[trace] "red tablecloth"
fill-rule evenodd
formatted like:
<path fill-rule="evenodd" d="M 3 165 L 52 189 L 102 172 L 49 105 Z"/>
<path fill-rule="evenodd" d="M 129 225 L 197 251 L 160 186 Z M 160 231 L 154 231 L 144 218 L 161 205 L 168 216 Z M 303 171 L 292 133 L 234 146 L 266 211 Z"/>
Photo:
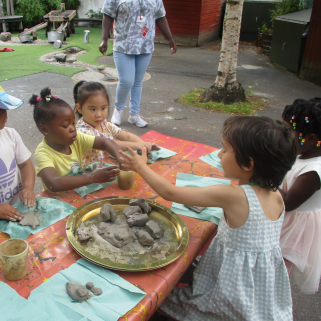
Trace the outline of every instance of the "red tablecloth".
<path fill-rule="evenodd" d="M 181 215 L 189 231 L 189 243 L 187 249 L 181 257 L 171 264 L 162 268 L 145 272 L 115 272 L 128 281 L 145 291 L 147 295 L 142 301 L 119 320 L 138 321 L 148 320 L 177 283 L 183 274 L 208 241 L 216 233 L 216 225 L 210 222 L 202 221 Z M 32 290 L 55 274 L 73 264 L 80 256 L 73 250 L 68 241 L 65 228 L 67 217 L 40 232 L 27 238 L 29 245 L 29 266 L 27 276 L 18 281 L 9 281 L 5 279 L 0 269 L 0 280 L 7 283 L 23 297 L 28 298 Z M 221 171 L 199 160 L 199 157 L 213 152 L 215 148 L 201 144 L 163 135 L 154 131 L 150 131 L 142 136 L 144 140 L 156 143 L 163 147 L 173 150 L 179 154 L 167 159 L 162 160 L 150 165 L 156 172 L 165 177 L 171 182 L 175 183 L 177 171 L 202 176 L 224 178 Z M 88 195 L 83 198 L 74 192 L 65 192 L 59 193 L 43 192 L 39 196 L 54 198 L 67 202 L 77 207 L 87 202 L 102 197 L 123 195 L 151 199 L 170 208 L 171 202 L 164 200 L 155 193 L 137 173 L 133 190 L 126 191 L 120 190 L 115 183 L 104 189 Z M 0 243 L 9 238 L 9 235 L 0 232 Z"/>

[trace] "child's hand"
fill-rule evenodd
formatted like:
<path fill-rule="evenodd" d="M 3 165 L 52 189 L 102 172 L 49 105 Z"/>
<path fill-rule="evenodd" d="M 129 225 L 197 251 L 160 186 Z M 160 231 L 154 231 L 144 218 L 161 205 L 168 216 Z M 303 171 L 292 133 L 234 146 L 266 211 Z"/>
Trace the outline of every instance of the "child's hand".
<path fill-rule="evenodd" d="M 96 169 L 95 171 L 90 174 L 87 175 L 92 176 L 93 183 L 101 183 L 112 182 L 119 174 L 119 169 L 116 167 L 118 166 L 111 166 L 100 169 Z"/>
<path fill-rule="evenodd" d="M 144 146 L 147 150 L 147 154 L 148 153 L 155 150 L 158 151 L 156 150 L 160 150 L 160 147 L 155 143 L 148 142 L 144 142 Z"/>
<path fill-rule="evenodd" d="M 15 222 L 15 221 L 20 220 L 24 217 L 23 216 L 21 213 L 20 214 L 16 208 L 6 203 L 2 204 L 0 204 L 0 219 L 4 219 Z"/>
<path fill-rule="evenodd" d="M 23 204 L 30 208 L 31 207 L 35 206 L 36 202 L 36 196 L 33 190 L 25 189 L 21 191 L 20 195 L 20 199 Z"/>
<path fill-rule="evenodd" d="M 120 151 L 121 156 L 122 168 L 126 170 L 132 170 L 137 172 L 139 167 L 143 164 L 146 164 L 147 162 L 147 151 L 146 147 L 143 147 L 142 152 L 142 156 L 139 156 L 132 148 L 128 147 L 128 149 L 132 156 L 131 156 L 127 154 L 122 151 Z"/>

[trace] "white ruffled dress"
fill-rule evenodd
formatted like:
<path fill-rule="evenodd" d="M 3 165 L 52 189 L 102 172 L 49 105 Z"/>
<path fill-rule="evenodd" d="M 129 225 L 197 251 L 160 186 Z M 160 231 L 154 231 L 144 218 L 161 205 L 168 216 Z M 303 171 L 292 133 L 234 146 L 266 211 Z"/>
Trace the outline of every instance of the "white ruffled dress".
<path fill-rule="evenodd" d="M 294 264 L 291 274 L 295 282 L 305 294 L 313 294 L 318 291 L 321 274 L 321 189 L 319 189 L 303 204 L 295 210 L 290 212 L 286 212 L 281 232 L 280 245 L 283 257 Z M 287 174 L 283 184 L 283 189 L 286 193 L 295 182 L 298 176 L 308 172 L 316 171 L 321 180 L 321 156 L 308 159 L 297 159 L 293 167 Z"/>

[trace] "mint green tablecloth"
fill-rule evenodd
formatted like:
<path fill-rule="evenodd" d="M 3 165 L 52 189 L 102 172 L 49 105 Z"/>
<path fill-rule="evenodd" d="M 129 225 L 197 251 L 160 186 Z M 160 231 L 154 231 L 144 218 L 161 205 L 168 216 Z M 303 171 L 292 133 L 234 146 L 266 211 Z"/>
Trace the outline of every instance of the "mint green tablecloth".
<path fill-rule="evenodd" d="M 36 206 L 29 208 L 19 201 L 14 205 L 20 213 L 24 214 L 32 209 L 36 209 L 35 214 L 38 219 L 40 224 L 34 229 L 29 226 L 21 226 L 18 222 L 14 222 L 6 220 L 0 220 L 0 231 L 9 234 L 11 238 L 15 238 L 26 239 L 30 234 L 34 234 L 44 229 L 62 219 L 70 215 L 76 208 L 69 204 L 59 200 L 49 198 L 41 197 L 36 197 Z"/>
<path fill-rule="evenodd" d="M 218 156 L 218 152 L 219 154 L 220 150 L 218 150 L 206 155 L 199 158 L 199 159 L 212 166 L 222 171 L 223 171 L 223 169 L 221 165 L 221 161 L 219 157 Z"/>
<path fill-rule="evenodd" d="M 93 192 L 104 188 L 108 186 L 117 181 L 117 177 L 114 181 L 105 183 L 95 183 L 74 189 L 78 194 L 82 197 Z M 98 162 L 96 162 L 83 169 L 78 166 L 74 166 L 71 173 L 67 176 L 76 176 L 85 174 L 93 171 L 95 167 L 99 166 L 102 163 Z M 116 165 L 105 163 L 107 162 L 103 162 L 103 167 L 115 166 Z"/>
<path fill-rule="evenodd" d="M 26 320 L 39 321 L 48 321 L 50 317 L 48 313 L 41 309 L 39 309 L 37 303 L 30 302 L 30 301 L 22 297 L 13 289 L 7 284 L 3 282 L 0 282 L 0 320 L 5 321 L 22 321 Z"/>
<path fill-rule="evenodd" d="M 229 180 L 207 177 L 202 177 L 191 174 L 182 173 L 178 172 L 175 185 L 183 187 L 204 187 L 221 184 L 230 185 L 230 181 Z M 217 207 L 209 207 L 205 209 L 200 213 L 197 213 L 189 209 L 182 204 L 177 203 L 173 202 L 171 209 L 176 213 L 191 217 L 208 221 L 218 224 L 220 220 L 222 213 L 222 209 Z"/>
<path fill-rule="evenodd" d="M 109 270 L 91 263 L 83 259 L 81 259 L 66 269 L 56 274 L 32 291 L 28 301 L 36 304 L 39 309 L 47 312 L 51 316 L 50 321 L 71 321 L 69 320 L 82 321 L 88 320 L 97 321 L 115 321 L 138 304 L 144 298 L 146 294 L 141 290 Z M 101 288 L 103 292 L 101 296 L 93 296 L 89 299 L 81 303 L 73 301 L 66 291 L 66 282 L 69 282 L 84 285 L 88 282 L 93 282 L 95 286 Z"/>

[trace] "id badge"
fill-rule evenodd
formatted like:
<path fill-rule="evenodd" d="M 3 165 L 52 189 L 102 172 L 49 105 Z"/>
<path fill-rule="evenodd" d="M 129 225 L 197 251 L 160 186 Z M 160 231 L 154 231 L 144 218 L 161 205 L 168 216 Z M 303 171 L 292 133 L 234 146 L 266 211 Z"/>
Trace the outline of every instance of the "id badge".
<path fill-rule="evenodd" d="M 136 24 L 141 30 L 145 25 L 146 23 L 146 17 L 142 15 L 140 15 L 137 17 Z"/>

